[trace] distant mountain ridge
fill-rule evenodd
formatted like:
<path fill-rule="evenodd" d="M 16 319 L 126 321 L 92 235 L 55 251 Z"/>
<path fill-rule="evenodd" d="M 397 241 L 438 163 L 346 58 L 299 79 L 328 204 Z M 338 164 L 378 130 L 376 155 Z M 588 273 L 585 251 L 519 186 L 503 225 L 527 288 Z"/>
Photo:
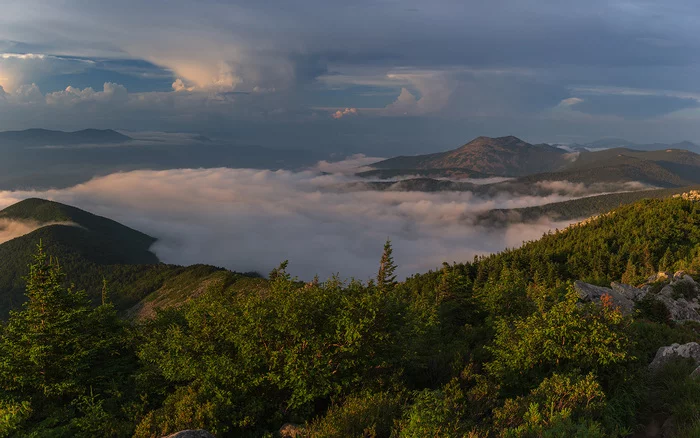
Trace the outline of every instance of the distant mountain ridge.
<path fill-rule="evenodd" d="M 625 182 L 636 181 L 660 187 L 679 187 L 700 183 L 700 155 L 683 148 L 669 148 L 645 151 L 618 147 L 592 151 L 582 148 L 575 152 L 568 152 L 564 149 L 546 144 L 531 145 L 513 136 L 496 138 L 480 137 L 459 148 L 446 152 L 408 157 L 402 156 L 388 159 L 371 165 L 375 170 L 362 172 L 359 176 L 371 178 L 386 175 L 394 176 L 409 175 L 431 178 L 449 178 L 460 174 L 454 170 L 462 169 L 466 175 L 473 173 L 483 177 L 494 176 L 517 178 L 511 182 L 494 184 L 499 187 L 517 184 L 532 184 L 544 181 L 567 181 L 581 183 L 614 182 Z M 612 139 L 602 145 L 611 146 L 617 143 L 618 139 Z M 422 181 L 421 186 L 439 187 Z M 449 185 L 441 184 L 441 189 L 449 189 Z"/>
<path fill-rule="evenodd" d="M 114 130 L 87 129 L 73 132 L 69 132 L 41 129 L 30 129 L 22 131 L 10 131 L 0 132 L 0 190 L 25 190 L 69 187 L 96 177 L 122 171 L 143 170 L 162 170 L 184 168 L 216 168 L 221 167 L 267 169 L 271 170 L 307 168 L 328 157 L 326 153 L 303 150 L 234 144 L 225 140 L 213 140 L 201 134 L 173 139 L 167 135 L 160 137 L 155 133 L 149 133 L 141 138 L 137 133 L 125 135 Z"/>
<path fill-rule="evenodd" d="M 562 149 L 547 144 L 533 145 L 513 136 L 493 138 L 481 136 L 456 149 L 444 152 L 414 156 L 401 156 L 381 161 L 370 166 L 377 169 L 462 169 L 497 176 L 522 176 L 551 170 L 563 166 L 567 161 L 567 152 Z"/>
<path fill-rule="evenodd" d="M 28 129 L 19 131 L 4 131 L 0 132 L 0 148 L 7 145 L 28 146 L 36 147 L 43 146 L 60 145 L 99 144 L 122 143 L 133 139 L 130 137 L 110 129 L 103 130 L 95 129 L 87 129 L 70 132 L 41 129 Z"/>
<path fill-rule="evenodd" d="M 682 149 L 697 153 L 700 153 L 700 146 L 690 141 L 685 140 L 675 143 L 655 143 L 641 144 L 628 141 L 624 139 L 616 138 L 607 138 L 581 144 L 575 143 L 566 146 L 570 149 L 576 150 L 579 149 L 600 149 L 623 148 L 642 151 L 651 151 L 671 149 Z"/>

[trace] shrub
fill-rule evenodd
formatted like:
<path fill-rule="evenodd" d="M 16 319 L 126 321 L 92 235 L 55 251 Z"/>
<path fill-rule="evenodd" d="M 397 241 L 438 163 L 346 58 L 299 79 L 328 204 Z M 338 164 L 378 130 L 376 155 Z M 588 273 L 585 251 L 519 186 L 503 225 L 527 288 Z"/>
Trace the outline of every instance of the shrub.
<path fill-rule="evenodd" d="M 370 393 L 350 396 L 342 404 L 331 406 L 324 416 L 308 424 L 304 431 L 306 435 L 313 438 L 331 438 L 358 437 L 377 438 L 390 437 L 395 420 L 400 418 L 404 398 L 398 394 L 386 392 L 372 394 Z"/>
<path fill-rule="evenodd" d="M 671 314 L 666 305 L 661 301 L 655 298 L 653 295 L 647 294 L 642 300 L 638 301 L 635 306 L 639 313 L 639 317 L 654 322 L 665 324 L 671 323 Z"/>

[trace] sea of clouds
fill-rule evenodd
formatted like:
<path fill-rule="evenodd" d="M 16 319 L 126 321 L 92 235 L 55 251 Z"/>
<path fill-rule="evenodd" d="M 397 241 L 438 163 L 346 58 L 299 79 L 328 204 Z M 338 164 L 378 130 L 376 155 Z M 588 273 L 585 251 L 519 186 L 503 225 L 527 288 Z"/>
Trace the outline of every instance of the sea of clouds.
<path fill-rule="evenodd" d="M 110 174 L 69 188 L 43 191 L 0 191 L 0 209 L 29 197 L 39 197 L 69 204 L 115 220 L 159 239 L 152 249 L 163 262 L 181 264 L 207 263 L 239 271 L 256 271 L 265 274 L 284 260 L 290 260 L 289 271 L 303 279 L 310 279 L 316 274 L 324 278 L 335 273 L 364 280 L 375 275 L 384 242 L 388 237 L 393 243 L 395 260 L 401 277 L 439 267 L 442 262 L 468 261 L 478 254 L 495 252 L 538 238 L 549 230 L 566 227 L 572 221 L 554 222 L 544 217 L 535 223 L 495 227 L 476 225 L 473 219 L 480 213 L 493 209 L 525 207 L 573 199 L 580 191 L 580 185 L 572 186 L 574 194 L 566 194 L 565 183 L 557 184 L 558 192 L 545 196 L 521 196 L 503 192 L 486 197 L 467 192 L 338 191 L 337 186 L 357 179 L 342 171 L 342 164 L 321 163 L 319 168 L 301 172 L 222 168 L 208 169 L 143 170 Z M 0 242 L 32 231 L 38 224 L 0 224 Z M 352 166 L 363 165 L 365 161 L 354 157 Z M 340 173 L 323 174 L 320 169 Z"/>

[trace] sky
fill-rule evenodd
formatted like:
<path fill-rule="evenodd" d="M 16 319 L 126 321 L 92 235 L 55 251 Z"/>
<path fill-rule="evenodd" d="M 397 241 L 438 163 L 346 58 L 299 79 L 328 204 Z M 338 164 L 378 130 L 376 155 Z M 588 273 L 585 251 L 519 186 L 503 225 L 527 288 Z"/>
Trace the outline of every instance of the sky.
<path fill-rule="evenodd" d="M 345 2 L 324 0 L 200 1 L 2 0 L 0 32 L 0 130 L 35 128 L 65 129 L 108 128 L 135 131 L 195 132 L 241 144 L 364 153 L 375 157 L 452 149 L 479 135 L 515 135 L 531 142 L 584 142 L 606 137 L 622 137 L 634 142 L 700 141 L 700 29 L 700 5 L 690 0 L 649 1 L 643 0 L 490 0 L 360 0 Z"/>

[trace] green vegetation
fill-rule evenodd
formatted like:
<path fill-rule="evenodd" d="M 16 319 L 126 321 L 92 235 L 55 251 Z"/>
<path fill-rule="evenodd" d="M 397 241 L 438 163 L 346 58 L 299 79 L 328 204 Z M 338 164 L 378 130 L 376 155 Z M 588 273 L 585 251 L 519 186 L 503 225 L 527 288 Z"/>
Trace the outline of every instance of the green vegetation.
<path fill-rule="evenodd" d="M 150 314 L 154 305 L 142 306 L 142 300 L 146 297 L 160 307 L 184 301 L 198 285 L 205 281 L 205 277 L 218 276 L 225 284 L 231 284 L 244 277 L 256 277 L 257 273 L 235 274 L 216 267 L 196 265 L 187 268 L 159 263 L 158 259 L 149 249 L 156 239 L 106 218 L 98 216 L 70 206 L 40 199 L 28 199 L 0 211 L 0 219 L 30 221 L 39 224 L 51 224 L 0 245 L 0 318 L 5 318 L 10 310 L 18 308 L 25 300 L 24 291 L 26 277 L 36 244 L 41 242 L 45 252 L 60 261 L 62 270 L 75 287 L 85 291 L 92 304 L 100 303 L 103 280 L 108 281 L 115 309 L 121 313 L 125 312 Z M 142 309 L 131 309 L 138 304 Z"/>
<path fill-rule="evenodd" d="M 567 201 L 552 203 L 538 206 L 510 209 L 497 209 L 491 210 L 478 217 L 477 222 L 489 226 L 500 224 L 506 225 L 510 223 L 535 222 L 545 216 L 557 221 L 586 218 L 604 213 L 628 204 L 644 199 L 662 199 L 693 190 L 697 190 L 699 186 L 688 186 L 682 188 L 645 190 L 633 192 L 626 192 L 605 194 L 580 198 Z"/>
<path fill-rule="evenodd" d="M 625 316 L 605 298 L 601 304 L 580 304 L 570 285 L 576 279 L 602 284 L 624 278 L 637 285 L 659 269 L 697 271 L 700 266 L 700 204 L 681 199 L 639 201 L 579 226 L 556 232 L 518 248 L 395 282 L 390 242 L 385 245 L 376 280 L 367 283 L 336 278 L 306 283 L 289 276 L 286 261 L 265 280 L 208 267 L 162 268 L 162 281 L 141 304 L 164 302 L 142 318 L 128 321 L 118 319 L 110 277 L 94 305 L 80 289 L 66 287 L 61 267 L 40 248 L 28 272 L 25 305 L 14 311 L 0 329 L 0 436 L 119 436 L 158 437 L 183 429 L 204 428 L 218 436 L 273 436 L 284 423 L 294 423 L 309 437 L 622 437 L 643 429 L 651 419 L 662 424 L 670 416 L 681 436 L 693 436 L 700 428 L 700 401 L 692 364 L 679 360 L 652 374 L 647 366 L 660 346 L 699 340 L 700 324 L 670 322 L 667 309 L 642 300 L 633 316 Z M 124 293 L 144 277 L 134 275 L 135 282 L 121 281 Z"/>

